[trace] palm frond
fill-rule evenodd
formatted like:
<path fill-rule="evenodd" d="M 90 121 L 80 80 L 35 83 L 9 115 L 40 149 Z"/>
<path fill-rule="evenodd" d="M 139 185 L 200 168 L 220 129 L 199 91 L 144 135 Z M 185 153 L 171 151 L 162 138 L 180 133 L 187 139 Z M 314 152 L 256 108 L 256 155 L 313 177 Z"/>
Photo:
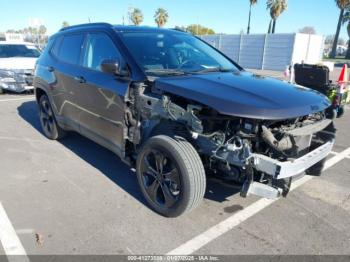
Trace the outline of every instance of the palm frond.
<path fill-rule="evenodd" d="M 350 7 L 350 0 L 335 0 L 335 1 L 337 5 L 340 9 L 345 9 Z"/>
<path fill-rule="evenodd" d="M 286 10 L 288 6 L 287 4 L 287 0 L 267 0 L 267 9 L 270 9 L 270 14 L 272 19 L 277 19 L 280 15 L 282 13 Z"/>
<path fill-rule="evenodd" d="M 167 10 L 166 10 L 162 8 L 158 8 L 154 16 L 155 20 L 155 21 L 159 27 L 160 27 L 164 26 L 167 22 L 169 17 Z"/>
<path fill-rule="evenodd" d="M 138 25 L 142 23 L 143 21 L 143 16 L 142 12 L 139 8 L 135 8 L 132 13 L 131 15 L 131 19 L 134 25 Z"/>
<path fill-rule="evenodd" d="M 350 22 L 350 11 L 348 11 L 350 10 L 346 11 L 343 17 L 342 22 L 343 25 L 349 22 Z"/>

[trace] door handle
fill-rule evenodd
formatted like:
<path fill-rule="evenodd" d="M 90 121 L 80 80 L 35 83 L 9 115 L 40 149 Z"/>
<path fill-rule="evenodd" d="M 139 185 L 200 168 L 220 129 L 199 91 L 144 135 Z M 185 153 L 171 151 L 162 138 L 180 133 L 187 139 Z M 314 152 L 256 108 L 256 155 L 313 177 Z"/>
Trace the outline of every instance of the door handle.
<path fill-rule="evenodd" d="M 53 72 L 55 70 L 54 67 L 50 66 L 48 66 L 47 69 L 49 72 Z"/>
<path fill-rule="evenodd" d="M 74 77 L 74 79 L 75 80 L 80 83 L 85 83 L 86 81 L 87 80 L 83 77 L 81 76 L 78 76 Z"/>

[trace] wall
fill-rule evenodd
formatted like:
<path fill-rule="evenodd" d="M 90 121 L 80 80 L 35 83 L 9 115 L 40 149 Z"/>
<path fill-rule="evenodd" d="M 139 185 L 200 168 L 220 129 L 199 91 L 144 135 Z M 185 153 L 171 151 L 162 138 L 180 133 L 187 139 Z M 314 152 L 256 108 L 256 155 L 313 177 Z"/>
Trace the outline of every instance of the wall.
<path fill-rule="evenodd" d="M 289 65 L 293 63 L 300 63 L 303 61 L 306 63 L 317 63 L 321 61 L 324 42 L 323 36 L 302 34 L 253 34 L 247 35 L 243 34 L 241 35 L 215 35 L 201 36 L 201 38 L 221 51 L 229 57 L 245 68 L 282 71 Z"/>

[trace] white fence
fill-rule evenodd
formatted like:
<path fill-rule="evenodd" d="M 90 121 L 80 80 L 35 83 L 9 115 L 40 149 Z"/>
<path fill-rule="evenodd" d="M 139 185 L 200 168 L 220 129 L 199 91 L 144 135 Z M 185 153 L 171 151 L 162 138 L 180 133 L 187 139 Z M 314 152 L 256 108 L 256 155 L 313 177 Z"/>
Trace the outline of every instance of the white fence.
<path fill-rule="evenodd" d="M 302 34 L 254 34 L 248 35 L 243 34 L 239 35 L 212 35 L 202 36 L 201 38 L 224 53 L 229 57 L 245 68 L 283 71 L 289 65 L 302 62 L 314 64 L 321 61 L 324 44 L 324 40 L 323 36 Z"/>

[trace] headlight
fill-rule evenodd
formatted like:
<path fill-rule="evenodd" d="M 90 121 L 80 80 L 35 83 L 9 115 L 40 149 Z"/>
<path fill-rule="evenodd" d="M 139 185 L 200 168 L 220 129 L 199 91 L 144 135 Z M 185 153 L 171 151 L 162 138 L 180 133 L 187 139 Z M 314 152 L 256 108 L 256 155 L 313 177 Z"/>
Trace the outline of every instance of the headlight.
<path fill-rule="evenodd" d="M 9 77 L 13 78 L 15 76 L 15 72 L 11 71 L 12 70 L 0 69 L 0 78 L 5 78 Z"/>
<path fill-rule="evenodd" d="M 2 88 L 6 88 L 11 84 L 16 83 L 16 82 L 15 78 L 14 80 L 15 72 L 9 70 L 1 69 L 0 70 L 0 86 L 4 87 Z"/>
<path fill-rule="evenodd" d="M 2 69 L 0 69 L 0 88 L 4 88 L 7 89 L 16 82 L 15 77 L 14 79 L 15 73 L 13 71 Z"/>

